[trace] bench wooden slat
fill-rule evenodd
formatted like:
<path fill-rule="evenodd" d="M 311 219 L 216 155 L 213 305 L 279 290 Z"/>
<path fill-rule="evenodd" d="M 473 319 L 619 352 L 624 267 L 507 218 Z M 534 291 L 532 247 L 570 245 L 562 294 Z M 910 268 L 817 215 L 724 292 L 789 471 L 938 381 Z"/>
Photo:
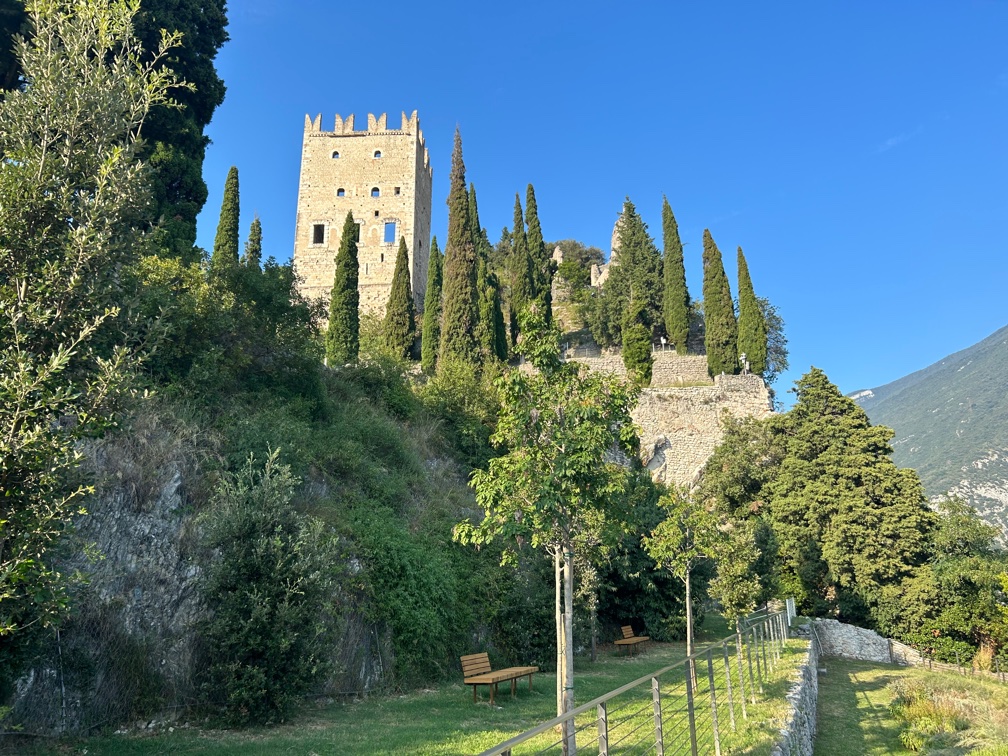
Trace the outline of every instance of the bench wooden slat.
<path fill-rule="evenodd" d="M 464 684 L 473 685 L 473 698 L 476 702 L 477 685 L 487 685 L 490 690 L 490 702 L 493 706 L 497 687 L 500 682 L 510 681 L 512 697 L 515 693 L 517 679 L 528 676 L 529 682 L 529 689 L 532 690 L 532 675 L 540 669 L 536 666 L 523 666 L 511 667 L 494 671 L 490 667 L 488 655 L 484 652 L 460 657 L 462 664 L 464 680 Z"/>
<path fill-rule="evenodd" d="M 635 636 L 631 625 L 621 626 L 623 638 L 615 640 L 613 643 L 619 647 L 627 647 L 631 655 L 639 643 L 641 644 L 650 640 L 649 636 Z"/>

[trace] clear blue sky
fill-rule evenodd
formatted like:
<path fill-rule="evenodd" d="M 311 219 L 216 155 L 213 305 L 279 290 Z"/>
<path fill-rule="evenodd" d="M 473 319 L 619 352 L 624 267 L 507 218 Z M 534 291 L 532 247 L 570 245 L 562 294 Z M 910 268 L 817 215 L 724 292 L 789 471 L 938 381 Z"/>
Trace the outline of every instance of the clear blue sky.
<path fill-rule="evenodd" d="M 612 227 L 626 195 L 633 200 L 660 245 L 662 194 L 668 196 L 686 245 L 687 279 L 693 297 L 701 296 L 701 232 L 709 227 L 722 252 L 734 292 L 736 246 L 745 250 L 756 291 L 776 304 L 786 322 L 792 368 L 776 385 L 781 394 L 811 365 L 822 368 L 844 392 L 886 383 L 974 343 L 1008 322 L 1008 4 L 1003 0 L 856 2 L 434 2 L 335 3 L 328 0 L 230 0 L 230 37 L 216 62 L 228 92 L 208 131 L 211 140 L 204 169 L 211 196 L 199 221 L 199 245 L 211 249 L 227 167 L 240 167 L 243 236 L 256 212 L 263 218 L 264 252 L 284 261 L 291 257 L 304 115 L 323 113 L 323 127 L 331 130 L 334 115 L 389 112 L 389 124 L 398 124 L 400 111 L 418 110 L 434 168 L 433 233 L 444 240 L 451 145 L 456 123 L 461 128 L 468 179 L 476 185 L 482 222 L 494 242 L 511 221 L 514 195 L 533 182 L 546 239 L 573 238 L 608 250 Z"/>

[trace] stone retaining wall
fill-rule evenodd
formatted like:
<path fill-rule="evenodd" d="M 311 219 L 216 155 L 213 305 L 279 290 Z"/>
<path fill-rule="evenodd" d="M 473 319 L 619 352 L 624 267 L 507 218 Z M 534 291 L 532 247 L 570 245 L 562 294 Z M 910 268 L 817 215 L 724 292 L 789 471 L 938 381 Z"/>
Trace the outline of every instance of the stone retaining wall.
<path fill-rule="evenodd" d="M 652 373 L 651 388 L 657 388 L 701 384 L 713 385 L 713 381 L 708 374 L 706 355 L 680 355 L 671 349 L 652 353 Z M 626 370 L 620 351 L 602 352 L 596 356 L 577 356 L 576 351 L 567 359 L 587 365 L 591 371 L 610 373 L 626 379 Z"/>
<path fill-rule="evenodd" d="M 914 649 L 902 643 L 885 638 L 870 630 L 845 624 L 833 619 L 815 619 L 814 626 L 824 655 L 878 663 L 892 663 L 908 666 L 915 666 L 922 663 L 922 656 Z"/>
<path fill-rule="evenodd" d="M 808 656 L 799 668 L 799 677 L 786 696 L 790 708 L 784 725 L 781 729 L 778 742 L 771 752 L 771 756 L 812 756 L 816 731 L 818 684 L 818 645 L 812 641 L 809 646 Z"/>

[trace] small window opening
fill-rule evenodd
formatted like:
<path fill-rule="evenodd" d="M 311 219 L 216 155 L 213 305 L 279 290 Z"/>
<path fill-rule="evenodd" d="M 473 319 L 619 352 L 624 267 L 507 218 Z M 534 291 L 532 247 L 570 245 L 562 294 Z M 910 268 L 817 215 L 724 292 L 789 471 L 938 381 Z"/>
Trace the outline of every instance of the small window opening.
<path fill-rule="evenodd" d="M 395 187 L 394 190 L 394 195 L 396 195 L 396 196 L 400 195 L 400 187 Z"/>
<path fill-rule="evenodd" d="M 361 238 L 361 230 L 362 224 L 360 223 L 356 223 L 356 236 L 355 241 L 359 243 Z"/>
<path fill-rule="evenodd" d="M 375 159 L 379 159 L 383 156 L 380 150 L 376 150 L 374 153 L 374 157 Z"/>
<path fill-rule="evenodd" d="M 319 245 L 324 244 L 325 228 L 324 224 L 314 224 L 313 227 L 312 244 Z"/>
<path fill-rule="evenodd" d="M 374 215 L 376 218 L 379 217 L 379 211 L 375 210 L 377 211 L 374 211 Z"/>
<path fill-rule="evenodd" d="M 374 197 L 379 197 L 380 195 L 380 191 L 378 187 L 373 187 L 371 190 L 371 196 Z"/>
<path fill-rule="evenodd" d="M 384 263 L 384 253 L 381 253 L 380 256 L 380 262 L 383 263 Z"/>
<path fill-rule="evenodd" d="M 386 222 L 384 228 L 384 243 L 394 243 L 396 236 L 396 221 Z"/>
<path fill-rule="evenodd" d="M 338 188 L 336 192 L 336 196 L 339 197 L 344 197 L 345 195 L 345 189 L 343 188 Z"/>
<path fill-rule="evenodd" d="M 339 159 L 341 154 L 337 151 L 333 151 L 331 155 L 332 160 L 333 159 Z"/>

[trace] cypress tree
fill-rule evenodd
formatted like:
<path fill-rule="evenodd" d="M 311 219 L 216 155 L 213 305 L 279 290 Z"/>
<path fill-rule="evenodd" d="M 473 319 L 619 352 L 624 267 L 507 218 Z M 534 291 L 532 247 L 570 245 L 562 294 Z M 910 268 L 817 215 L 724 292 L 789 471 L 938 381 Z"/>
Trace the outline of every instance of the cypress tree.
<path fill-rule="evenodd" d="M 435 370 L 440 343 L 440 323 L 442 308 L 442 287 L 443 257 L 440 252 L 436 236 L 431 241 L 422 327 L 421 366 L 424 373 L 431 374 Z"/>
<path fill-rule="evenodd" d="M 469 224 L 468 194 L 466 189 L 461 137 L 457 128 L 455 136 L 450 177 L 448 238 L 446 247 L 443 280 L 443 305 L 440 349 L 438 358 L 439 368 L 456 358 L 473 364 L 477 357 L 476 331 L 478 314 L 477 277 L 477 257 Z"/>
<path fill-rule="evenodd" d="M 676 220 L 667 199 L 663 197 L 662 217 L 664 249 L 663 260 L 663 318 L 668 339 L 679 354 L 686 354 L 687 340 L 689 329 L 690 299 L 686 282 L 683 249 Z"/>
<path fill-rule="evenodd" d="M 753 373 L 763 375 L 766 370 L 768 349 L 767 326 L 761 307 L 755 295 L 747 264 L 741 247 L 738 247 L 738 285 L 739 291 L 738 348 L 739 354 L 744 353 Z"/>
<path fill-rule="evenodd" d="M 533 185 L 529 183 L 527 188 L 525 214 L 525 218 L 528 229 L 527 236 L 527 247 L 532 269 L 532 295 L 535 300 L 542 305 L 544 314 L 547 324 L 551 322 L 551 288 L 552 280 L 551 261 L 546 251 L 544 240 L 538 215 L 537 206 Z"/>
<path fill-rule="evenodd" d="M 630 378 L 639 386 L 646 386 L 650 384 L 653 364 L 652 352 L 651 331 L 644 322 L 645 313 L 642 304 L 631 302 L 625 314 L 622 326 L 622 358 Z"/>
<path fill-rule="evenodd" d="M 525 222 L 519 195 L 516 192 L 510 257 L 508 264 L 510 279 L 510 297 L 509 306 L 511 341 L 517 343 L 519 332 L 519 314 L 531 301 L 533 288 L 531 262 L 528 255 Z"/>
<path fill-rule="evenodd" d="M 222 273 L 226 270 L 232 270 L 238 266 L 239 260 L 239 216 L 240 208 L 238 170 L 236 166 L 232 166 L 229 170 L 225 184 L 221 210 L 210 263 L 210 270 L 214 273 Z"/>
<path fill-rule="evenodd" d="M 705 229 L 703 237 L 703 300 L 705 323 L 705 343 L 709 375 L 714 376 L 722 373 L 733 374 L 738 373 L 738 335 L 733 303 L 727 278 L 723 266 L 721 254 L 708 229 Z"/>
<path fill-rule="evenodd" d="M 383 324 L 383 330 L 386 346 L 399 358 L 409 358 L 412 349 L 416 333 L 414 301 L 410 281 L 410 274 L 408 254 L 405 237 L 400 236 L 400 240 L 389 299 Z"/>
<path fill-rule="evenodd" d="M 351 213 L 348 213 L 343 228 L 340 245 L 336 258 L 336 265 L 330 303 L 328 327 L 326 334 L 326 361 L 329 366 L 333 366 L 355 362 L 359 354 L 359 308 L 357 238 L 358 229 Z"/>
<path fill-rule="evenodd" d="M 476 339 L 480 354 L 483 361 L 497 355 L 494 316 L 495 288 L 492 276 L 488 270 L 486 261 L 480 256 L 477 263 L 478 317 Z"/>
<path fill-rule="evenodd" d="M 262 230 L 260 218 L 256 215 L 251 225 L 248 238 L 246 242 L 242 263 L 246 268 L 260 270 L 261 266 L 262 242 Z"/>

